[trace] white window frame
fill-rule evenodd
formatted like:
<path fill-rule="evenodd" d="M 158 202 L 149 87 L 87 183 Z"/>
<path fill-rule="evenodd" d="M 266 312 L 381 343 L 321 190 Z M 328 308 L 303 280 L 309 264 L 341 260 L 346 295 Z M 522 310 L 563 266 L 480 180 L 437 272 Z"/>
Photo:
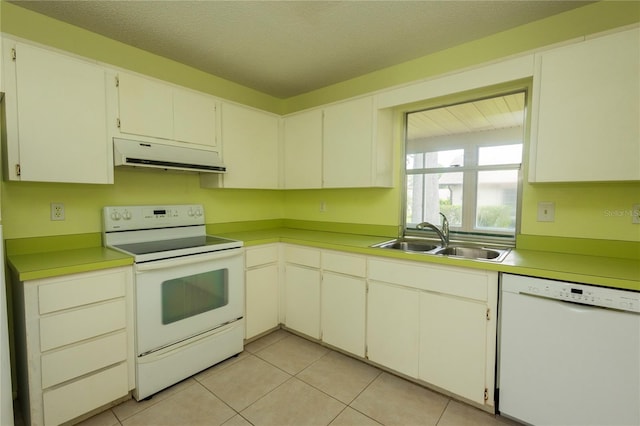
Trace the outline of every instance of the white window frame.
<path fill-rule="evenodd" d="M 407 223 L 407 208 L 408 176 L 444 173 L 463 173 L 462 227 L 450 226 L 451 241 L 475 242 L 511 246 L 515 246 L 515 238 L 520 228 L 520 214 L 522 198 L 522 164 L 524 163 L 527 144 L 525 131 L 528 118 L 527 113 L 530 93 L 528 87 L 521 86 L 514 90 L 491 92 L 482 96 L 467 96 L 458 101 L 403 112 L 404 118 L 403 124 L 405 132 L 405 137 L 403 141 L 403 175 L 402 218 L 404 235 L 437 238 L 436 233 L 428 229 L 419 230 L 415 228 L 415 224 Z M 458 167 L 407 169 L 406 163 L 407 153 L 407 141 L 406 134 L 409 114 L 430 109 L 435 109 L 451 105 L 472 102 L 479 99 L 498 97 L 519 92 L 524 92 L 525 98 L 525 114 L 523 125 L 518 139 L 508 138 L 491 141 L 484 140 L 480 142 L 477 137 L 461 138 L 456 136 L 456 143 L 452 142 L 452 137 L 443 137 L 430 140 L 428 149 L 419 151 L 422 153 L 461 149 L 465 150 L 463 165 Z M 518 170 L 516 194 L 516 224 L 513 232 L 475 228 L 476 220 L 478 171 Z M 504 145 L 512 145 L 518 143 L 523 144 L 521 163 L 482 166 L 478 165 L 479 153 L 480 148 Z M 442 223 L 433 223 L 439 227 Z"/>

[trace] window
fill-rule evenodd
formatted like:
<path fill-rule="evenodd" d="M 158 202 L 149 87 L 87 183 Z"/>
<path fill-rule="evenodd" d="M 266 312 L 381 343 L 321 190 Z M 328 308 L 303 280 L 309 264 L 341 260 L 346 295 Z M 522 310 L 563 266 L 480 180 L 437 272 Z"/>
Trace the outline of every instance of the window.
<path fill-rule="evenodd" d="M 409 235 L 427 231 L 418 231 L 416 225 L 424 221 L 440 225 L 440 212 L 448 218 L 452 239 L 466 239 L 483 240 L 498 239 L 506 242 L 515 238 L 518 198 L 523 146 L 523 131 L 526 92 L 522 91 L 449 106 L 406 113 L 406 179 L 405 230 Z"/>

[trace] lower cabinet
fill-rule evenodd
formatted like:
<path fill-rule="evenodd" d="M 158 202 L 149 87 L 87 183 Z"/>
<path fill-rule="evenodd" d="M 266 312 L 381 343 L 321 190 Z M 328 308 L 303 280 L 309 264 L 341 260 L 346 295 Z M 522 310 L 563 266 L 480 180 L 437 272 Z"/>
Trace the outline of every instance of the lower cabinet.
<path fill-rule="evenodd" d="M 323 342 L 360 357 L 365 357 L 366 279 L 366 257 L 329 251 L 322 251 L 321 315 L 321 337 Z"/>
<path fill-rule="evenodd" d="M 419 324 L 420 320 L 419 303 L 419 294 L 417 290 L 374 281 L 370 281 L 368 296 L 367 336 L 368 358 L 372 361 L 412 377 L 418 377 L 419 353 Z"/>
<path fill-rule="evenodd" d="M 493 271 L 376 257 L 282 243 L 280 248 L 282 276 L 278 277 L 278 269 L 275 264 L 275 250 L 270 247 L 271 255 L 247 248 L 247 338 L 251 337 L 277 326 L 278 298 L 281 293 L 280 320 L 287 328 L 359 357 L 366 358 L 375 363 L 480 405 L 494 406 L 496 325 L 498 273 Z"/>
<path fill-rule="evenodd" d="M 287 264 L 285 267 L 285 298 L 287 302 L 285 312 L 285 323 L 287 327 L 316 339 L 320 339 L 320 274 L 319 270 L 292 264 Z"/>
<path fill-rule="evenodd" d="M 375 362 L 479 404 L 493 406 L 493 400 L 495 355 L 498 272 L 378 258 L 369 258 L 369 291 L 368 295 L 367 332 L 368 358 Z"/>
<path fill-rule="evenodd" d="M 16 287 L 16 350 L 19 358 L 18 387 L 26 424 L 37 425 L 54 425 L 67 422 L 124 397 L 135 387 L 133 355 L 132 270 L 129 266 L 104 270 L 22 282 Z"/>
<path fill-rule="evenodd" d="M 484 403 L 487 372 L 485 368 L 487 353 L 487 307 L 485 303 L 444 295 L 424 292 L 420 294 L 419 347 L 419 363 L 418 378 L 475 402 Z"/>
<path fill-rule="evenodd" d="M 245 249 L 245 287 L 245 338 L 249 339 L 279 326 L 279 251 L 278 244 L 264 245 Z"/>
<path fill-rule="evenodd" d="M 316 249 L 305 248 L 285 245 L 283 251 L 284 263 L 284 291 L 285 305 L 284 322 L 287 327 L 315 339 L 320 339 L 320 283 L 321 279 L 320 268 L 320 251 Z"/>

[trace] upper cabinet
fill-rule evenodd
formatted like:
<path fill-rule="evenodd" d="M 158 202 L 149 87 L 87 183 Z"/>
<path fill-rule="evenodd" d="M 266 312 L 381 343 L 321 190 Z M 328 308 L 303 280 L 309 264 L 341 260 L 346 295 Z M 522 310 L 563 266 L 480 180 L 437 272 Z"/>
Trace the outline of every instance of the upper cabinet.
<path fill-rule="evenodd" d="M 640 29 L 637 28 L 594 38 L 537 54 L 534 81 L 529 182 L 626 181 L 640 179 Z"/>
<path fill-rule="evenodd" d="M 228 171 L 223 175 L 201 175 L 201 185 L 207 187 L 274 189 L 279 189 L 279 116 L 252 108 L 225 102 L 222 106 L 221 122 L 222 130 L 222 143 L 223 159 Z"/>
<path fill-rule="evenodd" d="M 323 187 L 328 188 L 391 186 L 392 140 L 390 118 L 382 111 L 377 111 L 373 97 L 366 97 L 328 106 L 324 111 L 323 134 Z"/>
<path fill-rule="evenodd" d="M 283 120 L 283 128 L 284 172 L 284 185 L 286 189 L 313 189 L 322 187 L 322 137 L 323 115 L 322 109 L 311 110 L 287 116 Z"/>
<path fill-rule="evenodd" d="M 113 161 L 107 126 L 106 78 L 104 69 L 96 64 L 70 56 L 5 39 L 3 43 L 3 76 L 5 80 L 6 140 L 6 155 L 5 176 L 10 180 L 53 182 L 93 183 L 104 184 L 113 183 Z"/>
<path fill-rule="evenodd" d="M 392 114 L 390 110 L 379 110 L 376 105 L 376 97 L 368 96 L 335 104 L 293 115 L 284 118 L 284 180 L 286 189 L 317 188 L 392 187 L 393 158 L 392 139 Z"/>
<path fill-rule="evenodd" d="M 119 73 L 116 80 L 118 113 L 116 122 L 122 136 L 133 135 L 196 144 L 213 148 L 217 146 L 217 115 L 218 103 L 216 99 L 210 96 L 171 85 L 166 83 L 127 73 Z"/>

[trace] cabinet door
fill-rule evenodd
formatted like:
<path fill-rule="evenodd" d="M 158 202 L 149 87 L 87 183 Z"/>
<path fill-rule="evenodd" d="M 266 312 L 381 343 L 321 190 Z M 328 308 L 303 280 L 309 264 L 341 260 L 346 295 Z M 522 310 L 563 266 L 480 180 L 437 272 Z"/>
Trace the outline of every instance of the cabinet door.
<path fill-rule="evenodd" d="M 23 44 L 18 43 L 12 46 L 15 51 L 15 68 L 7 67 L 12 72 L 7 77 L 7 134 L 9 178 L 26 181 L 88 183 L 113 183 L 112 152 L 107 133 L 106 110 L 106 79 L 104 70 L 96 65 L 73 57 Z"/>
<path fill-rule="evenodd" d="M 223 179 L 223 187 L 228 188 L 278 189 L 278 180 L 279 154 L 278 145 L 279 119 L 275 115 L 253 109 L 225 103 L 222 107 L 222 143 L 223 159 L 228 170 Z"/>
<path fill-rule="evenodd" d="M 285 267 L 285 323 L 287 327 L 314 338 L 320 339 L 320 274 L 319 270 L 299 266 L 288 263 Z"/>
<path fill-rule="evenodd" d="M 419 378 L 470 400 L 484 404 L 486 354 L 487 350 L 486 345 L 487 322 L 486 315 L 487 309 L 484 303 L 469 301 L 460 298 L 423 292 L 420 295 L 420 351 Z"/>
<path fill-rule="evenodd" d="M 284 155 L 284 183 L 285 189 L 301 189 L 320 188 L 322 184 L 322 110 L 317 109 L 285 117 L 283 127 Z"/>
<path fill-rule="evenodd" d="M 386 284 L 370 280 L 368 294 L 367 335 L 368 358 L 375 362 L 412 377 L 418 377 L 419 331 L 419 292 L 415 290 Z"/>
<path fill-rule="evenodd" d="M 374 134 L 373 97 L 367 97 L 330 106 L 324 109 L 323 138 L 323 186 L 327 188 L 354 187 L 363 187 L 372 186 L 373 161 L 373 140 Z"/>
<path fill-rule="evenodd" d="M 277 264 L 273 264 L 246 271 L 246 320 L 245 320 L 246 332 L 245 338 L 249 339 L 253 337 L 278 326 L 278 268 Z"/>
<path fill-rule="evenodd" d="M 361 357 L 365 357 L 365 329 L 366 307 L 366 279 L 337 274 L 324 271 L 322 279 L 322 299 L 321 310 L 322 340 L 329 344 Z"/>
<path fill-rule="evenodd" d="M 118 92 L 120 131 L 124 133 L 167 139 L 173 139 L 173 125 L 172 86 L 130 74 L 120 73 L 118 77 Z"/>
<path fill-rule="evenodd" d="M 178 141 L 213 147 L 216 147 L 217 118 L 216 114 L 217 104 L 216 100 L 212 97 L 194 92 L 174 88 L 173 93 L 173 99 L 174 139 Z"/>
<path fill-rule="evenodd" d="M 640 28 L 600 37 L 542 53 L 538 56 L 533 99 L 530 181 L 535 182 L 591 181 L 611 181 L 640 180 L 640 127 L 638 123 L 640 110 Z"/>

